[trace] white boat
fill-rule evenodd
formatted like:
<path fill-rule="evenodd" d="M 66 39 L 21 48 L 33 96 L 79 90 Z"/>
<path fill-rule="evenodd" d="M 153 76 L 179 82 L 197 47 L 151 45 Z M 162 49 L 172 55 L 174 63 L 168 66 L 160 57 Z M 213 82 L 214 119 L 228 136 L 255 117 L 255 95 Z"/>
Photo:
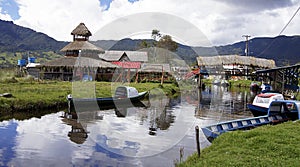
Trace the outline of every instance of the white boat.
<path fill-rule="evenodd" d="M 268 93 L 261 93 L 255 96 L 255 97 L 252 103 L 247 105 L 250 111 L 251 111 L 254 116 L 259 116 L 266 115 L 268 111 L 268 109 L 272 101 L 280 100 L 284 100 L 284 96 L 280 93 L 266 92 Z"/>

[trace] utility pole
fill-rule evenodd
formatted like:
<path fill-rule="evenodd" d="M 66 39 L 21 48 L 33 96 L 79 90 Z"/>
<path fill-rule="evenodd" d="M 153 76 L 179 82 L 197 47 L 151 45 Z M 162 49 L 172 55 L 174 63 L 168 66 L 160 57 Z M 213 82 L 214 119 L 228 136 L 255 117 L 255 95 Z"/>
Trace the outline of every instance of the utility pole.
<path fill-rule="evenodd" d="M 246 42 L 245 42 L 246 44 L 245 53 L 247 57 L 249 54 L 249 46 L 248 41 L 249 43 L 249 37 L 252 37 L 249 35 L 245 35 L 241 36 L 246 38 Z M 246 64 L 246 79 L 248 79 L 248 75 L 249 71 L 248 72 L 248 67 Z"/>
<path fill-rule="evenodd" d="M 249 40 L 249 37 L 252 37 L 249 35 L 244 35 L 241 37 L 245 37 L 246 39 L 246 46 L 245 50 L 246 56 L 249 56 L 249 42 L 248 44 Z"/>

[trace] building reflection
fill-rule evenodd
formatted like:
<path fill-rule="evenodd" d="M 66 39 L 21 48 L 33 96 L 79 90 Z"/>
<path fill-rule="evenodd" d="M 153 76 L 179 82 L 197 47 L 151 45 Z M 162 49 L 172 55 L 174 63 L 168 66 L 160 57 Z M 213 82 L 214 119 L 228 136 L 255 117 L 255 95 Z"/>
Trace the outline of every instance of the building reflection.
<path fill-rule="evenodd" d="M 196 118 L 197 117 L 207 117 L 208 113 L 211 117 L 211 114 L 222 116 L 223 115 L 240 115 L 244 114 L 249 111 L 248 110 L 246 106 L 250 101 L 251 103 L 251 99 L 253 95 L 248 90 L 241 88 L 231 88 L 215 85 L 210 85 L 212 86 L 208 86 L 203 90 L 199 89 L 198 91 L 197 89 L 198 95 L 198 105 L 195 111 Z"/>
<path fill-rule="evenodd" d="M 73 143 L 81 144 L 85 142 L 88 136 L 87 127 L 97 124 L 101 124 L 102 120 L 106 120 L 106 115 L 107 117 L 109 113 L 110 122 L 114 120 L 120 119 L 124 119 L 125 122 L 130 123 L 132 120 L 142 127 L 148 127 L 145 129 L 149 135 L 157 135 L 160 131 L 167 130 L 173 124 L 175 120 L 175 115 L 172 106 L 176 105 L 180 102 L 180 98 L 176 99 L 171 99 L 167 97 L 164 93 L 158 93 L 150 94 L 148 100 L 139 102 L 132 104 L 120 104 L 109 107 L 106 106 L 104 110 L 99 108 L 98 110 L 95 109 L 92 111 L 89 106 L 85 112 L 84 108 L 80 108 L 80 111 L 68 110 L 63 117 L 62 121 L 71 126 L 71 130 L 69 131 L 68 136 Z M 111 117 L 111 112 L 114 112 L 115 118 Z"/>
<path fill-rule="evenodd" d="M 78 114 L 77 116 L 76 112 L 68 113 L 70 112 L 65 112 L 63 116 L 62 121 L 66 124 L 71 126 L 71 131 L 68 132 L 68 136 L 71 141 L 77 144 L 83 144 L 86 140 L 88 136 L 87 132 L 80 122 L 78 120 Z"/>

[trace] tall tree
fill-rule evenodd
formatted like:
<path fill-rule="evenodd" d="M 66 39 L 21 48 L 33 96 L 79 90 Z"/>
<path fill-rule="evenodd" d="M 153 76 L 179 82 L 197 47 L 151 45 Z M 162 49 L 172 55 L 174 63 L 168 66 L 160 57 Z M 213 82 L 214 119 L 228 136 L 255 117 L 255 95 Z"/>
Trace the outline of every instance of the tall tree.
<path fill-rule="evenodd" d="M 161 37 L 157 44 L 158 47 L 164 48 L 169 50 L 170 51 L 175 52 L 177 50 L 178 46 L 178 44 L 174 41 L 173 41 L 171 36 L 169 35 L 165 35 Z"/>

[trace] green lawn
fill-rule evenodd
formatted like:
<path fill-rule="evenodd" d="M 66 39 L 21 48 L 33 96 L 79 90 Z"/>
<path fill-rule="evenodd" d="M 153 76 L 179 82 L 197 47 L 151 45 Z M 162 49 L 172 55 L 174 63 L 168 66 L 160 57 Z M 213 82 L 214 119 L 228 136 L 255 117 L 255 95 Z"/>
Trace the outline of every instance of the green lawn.
<path fill-rule="evenodd" d="M 268 125 L 260 127 L 247 131 L 240 131 L 228 132 L 223 134 L 213 141 L 212 145 L 202 150 L 200 158 L 199 159 L 196 153 L 191 156 L 183 163 L 177 165 L 181 167 L 192 166 L 209 166 L 207 167 L 216 166 L 243 166 L 247 167 L 260 166 L 291 166 L 300 167 L 300 121 L 294 122 L 290 121 L 285 123 L 274 126 Z"/>
<path fill-rule="evenodd" d="M 28 79 L 15 79 L 11 78 L 0 83 L 0 94 L 7 93 L 11 93 L 13 96 L 13 98 L 8 98 L 0 97 L 0 116 L 6 115 L 12 112 L 31 112 L 36 111 L 41 109 L 56 108 L 65 108 L 67 104 L 66 96 L 69 94 L 78 93 L 82 93 L 82 97 L 108 97 L 112 96 L 112 90 L 114 90 L 115 83 L 107 82 L 74 82 L 52 81 L 36 81 Z M 159 83 L 142 83 L 134 84 L 134 83 L 129 85 L 136 87 L 138 91 L 145 91 L 150 90 L 156 88 L 162 88 L 166 94 L 169 95 L 173 95 L 175 91 L 177 94 L 179 90 L 175 85 L 171 84 L 165 84 L 161 87 Z"/>

